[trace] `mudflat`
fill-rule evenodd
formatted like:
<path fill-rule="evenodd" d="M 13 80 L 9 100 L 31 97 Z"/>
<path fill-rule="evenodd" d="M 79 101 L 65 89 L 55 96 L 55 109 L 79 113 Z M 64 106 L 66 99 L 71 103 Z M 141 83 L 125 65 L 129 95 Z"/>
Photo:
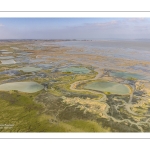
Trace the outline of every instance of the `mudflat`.
<path fill-rule="evenodd" d="M 149 132 L 150 100 L 150 95 L 149 91 L 150 83 L 150 63 L 149 59 L 150 55 L 149 46 L 150 46 L 149 42 L 144 41 L 121 41 L 101 40 L 97 41 L 69 40 L 12 40 L 8 41 L 2 40 L 0 47 L 0 101 L 1 105 L 0 109 L 2 112 L 0 119 L 0 124 L 8 124 L 8 122 L 12 124 L 11 128 L 4 127 L 0 129 L 1 132 L 83 132 Z"/>

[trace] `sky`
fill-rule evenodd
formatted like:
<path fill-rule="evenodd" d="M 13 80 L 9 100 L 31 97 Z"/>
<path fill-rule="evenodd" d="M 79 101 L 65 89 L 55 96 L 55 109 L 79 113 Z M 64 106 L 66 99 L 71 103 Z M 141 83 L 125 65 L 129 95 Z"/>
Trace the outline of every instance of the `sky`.
<path fill-rule="evenodd" d="M 150 18 L 0 18 L 0 39 L 150 39 Z"/>

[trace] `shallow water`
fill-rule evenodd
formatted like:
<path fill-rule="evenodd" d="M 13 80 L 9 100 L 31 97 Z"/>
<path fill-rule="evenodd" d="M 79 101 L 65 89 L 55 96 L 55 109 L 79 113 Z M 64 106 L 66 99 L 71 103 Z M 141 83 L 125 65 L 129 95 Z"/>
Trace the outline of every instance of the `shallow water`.
<path fill-rule="evenodd" d="M 109 73 L 111 77 L 112 76 L 126 79 L 134 78 L 137 79 L 145 79 L 145 76 L 139 75 L 140 74 L 130 73 L 117 71 L 112 71 Z"/>
<path fill-rule="evenodd" d="M 15 54 L 25 56 L 28 54 L 24 52 L 20 53 L 22 52 L 18 53 Z"/>
<path fill-rule="evenodd" d="M 20 49 L 17 47 L 9 47 L 16 50 Z"/>
<path fill-rule="evenodd" d="M 80 74 L 86 74 L 90 72 L 90 70 L 84 67 L 70 67 L 66 68 L 67 67 L 59 69 L 60 71 L 65 72 L 70 72 Z"/>
<path fill-rule="evenodd" d="M 2 54 L 10 54 L 14 52 L 12 52 L 2 52 Z"/>
<path fill-rule="evenodd" d="M 129 69 L 131 68 L 135 70 L 140 70 L 147 73 L 150 73 L 150 65 L 144 65 L 146 66 L 140 65 L 133 65 L 135 66 L 130 66 Z"/>
<path fill-rule="evenodd" d="M 0 56 L 0 59 L 3 59 L 1 60 L 6 59 L 13 59 L 15 57 L 11 56 Z"/>
<path fill-rule="evenodd" d="M 10 60 L 1 60 L 1 63 L 4 64 L 16 64 L 16 62 L 12 59 L 8 59 Z"/>
<path fill-rule="evenodd" d="M 9 50 L 0 50 L 0 52 L 7 52 Z"/>
<path fill-rule="evenodd" d="M 38 64 L 37 66 L 44 69 L 50 69 L 54 67 L 54 64 Z"/>
<path fill-rule="evenodd" d="M 85 89 L 96 90 L 96 91 L 109 92 L 112 94 L 114 94 L 125 95 L 130 93 L 130 90 L 126 85 L 118 83 L 113 82 L 101 81 L 96 81 L 89 83 L 84 86 Z"/>
<path fill-rule="evenodd" d="M 149 41 L 131 40 L 100 40 L 95 41 L 65 41 L 57 42 L 55 43 L 61 46 L 82 48 L 82 51 L 71 51 L 71 53 L 86 54 L 94 54 L 104 56 L 108 56 L 118 58 L 123 58 L 133 60 L 142 60 L 149 61 L 150 63 L 150 51 L 149 46 L 150 48 L 150 43 Z"/>
<path fill-rule="evenodd" d="M 33 93 L 41 90 L 45 87 L 44 86 L 39 84 L 35 82 L 12 82 L 14 83 L 9 83 L 1 84 L 0 87 L 1 92 L 2 91 L 6 91 L 17 90 L 23 92 L 29 93 Z"/>
<path fill-rule="evenodd" d="M 15 70 L 7 70 L 0 72 L 0 75 L 6 74 L 7 75 L 19 75 L 19 71 Z"/>
<path fill-rule="evenodd" d="M 25 63 L 30 64 L 42 62 L 45 62 L 45 58 L 31 59 L 30 57 L 24 56 L 17 56 L 15 59 L 16 62 L 19 63 Z"/>
<path fill-rule="evenodd" d="M 41 70 L 41 68 L 29 67 L 22 67 L 24 68 L 19 68 L 15 70 L 21 70 L 25 72 L 32 72 Z"/>

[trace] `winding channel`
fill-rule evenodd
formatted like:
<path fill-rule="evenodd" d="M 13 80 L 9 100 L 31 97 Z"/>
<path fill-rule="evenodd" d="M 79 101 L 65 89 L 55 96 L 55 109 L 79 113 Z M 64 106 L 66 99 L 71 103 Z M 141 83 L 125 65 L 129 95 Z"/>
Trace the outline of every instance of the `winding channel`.
<path fill-rule="evenodd" d="M 146 123 L 148 123 L 148 122 L 150 119 L 149 117 L 146 121 L 147 122 L 141 122 L 143 121 L 136 122 L 138 123 L 132 121 L 128 119 L 126 119 L 120 120 L 113 117 L 109 115 L 108 116 L 108 111 L 110 107 L 106 102 L 107 101 L 107 97 L 104 93 L 100 92 L 98 92 L 90 90 L 80 89 L 76 89 L 77 85 L 79 85 L 79 84 L 87 82 L 87 81 L 96 80 L 104 76 L 104 72 L 102 73 L 99 69 L 95 69 L 96 73 L 97 72 L 99 73 L 92 79 L 87 80 L 77 81 L 71 84 L 70 89 L 74 91 L 81 92 L 81 91 L 83 92 L 87 91 L 94 94 L 99 94 L 97 95 L 101 94 L 103 96 L 98 100 L 97 101 L 101 102 L 105 102 L 106 106 L 105 110 L 102 112 L 108 119 L 112 119 L 115 122 L 121 123 L 122 122 L 129 122 L 131 127 L 131 125 L 136 125 L 138 129 L 142 132 L 143 132 L 143 128 L 139 125 L 142 125 Z M 130 95 L 130 97 L 128 103 L 126 102 L 122 105 L 120 105 L 116 106 L 116 109 L 118 112 L 117 108 L 120 106 L 124 106 L 126 108 L 127 112 L 133 115 L 138 116 L 139 116 L 138 114 L 134 112 L 130 109 L 132 106 L 132 101 L 133 95 L 135 88 L 134 86 L 130 85 L 132 89 Z"/>

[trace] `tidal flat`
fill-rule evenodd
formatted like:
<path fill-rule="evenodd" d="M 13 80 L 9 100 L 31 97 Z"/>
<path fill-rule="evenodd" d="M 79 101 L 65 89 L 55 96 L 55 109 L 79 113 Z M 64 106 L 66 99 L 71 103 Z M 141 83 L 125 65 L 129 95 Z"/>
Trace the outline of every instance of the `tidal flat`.
<path fill-rule="evenodd" d="M 0 110 L 1 114 L 0 119 L 0 124 L 5 126 L 0 126 L 0 131 L 3 132 L 150 132 L 150 74 L 149 72 L 150 60 L 149 61 L 150 53 L 149 49 L 150 45 L 148 41 L 121 41 L 117 40 L 113 41 L 109 40 L 105 41 L 101 40 L 100 41 L 64 40 L 12 40 L 8 41 L 4 40 L 0 42 Z"/>

